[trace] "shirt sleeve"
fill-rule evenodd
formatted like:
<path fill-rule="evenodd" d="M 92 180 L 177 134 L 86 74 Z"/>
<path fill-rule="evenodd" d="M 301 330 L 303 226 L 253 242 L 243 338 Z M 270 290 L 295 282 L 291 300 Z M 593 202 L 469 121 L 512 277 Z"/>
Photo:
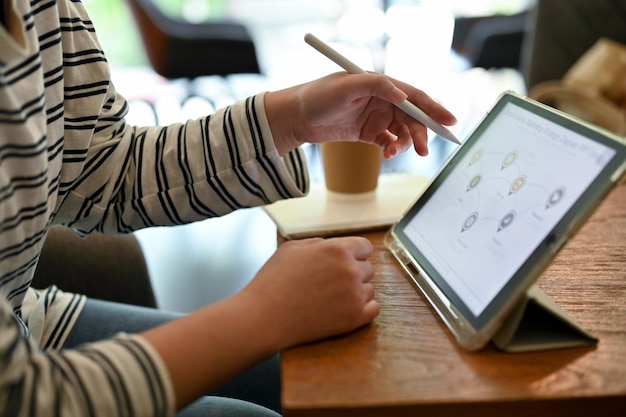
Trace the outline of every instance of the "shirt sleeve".
<path fill-rule="evenodd" d="M 0 340 L 0 408 L 4 415 L 37 417 L 98 416 L 106 417 L 125 416 L 172 416 L 175 411 L 174 391 L 165 365 L 151 345 L 140 336 L 121 334 L 110 340 L 86 345 L 77 350 L 43 351 L 37 349 L 30 340 L 21 333 L 17 322 L 4 298 L 0 297 L 0 332 L 3 336 Z"/>
<path fill-rule="evenodd" d="M 91 142 L 83 169 L 61 200 L 54 221 L 66 224 L 83 232 L 100 231 L 127 232 L 150 226 L 182 224 L 206 218 L 224 215 L 237 209 L 268 204 L 283 199 L 303 196 L 308 192 L 309 182 L 306 159 L 302 150 L 297 149 L 282 157 L 277 152 L 265 113 L 263 93 L 235 103 L 209 116 L 163 127 L 133 127 L 125 124 L 123 117 L 126 101 L 115 93 L 111 84 L 110 100 L 113 104 L 100 115 L 100 124 Z M 66 137 L 67 146 L 72 147 L 71 137 Z"/>

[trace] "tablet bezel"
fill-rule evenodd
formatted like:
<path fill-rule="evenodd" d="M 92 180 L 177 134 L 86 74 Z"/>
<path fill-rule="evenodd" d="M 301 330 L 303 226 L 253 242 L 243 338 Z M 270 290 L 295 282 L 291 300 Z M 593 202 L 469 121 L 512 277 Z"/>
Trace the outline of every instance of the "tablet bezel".
<path fill-rule="evenodd" d="M 552 108 L 515 93 L 507 91 L 503 93 L 464 143 L 449 158 L 414 204 L 391 229 L 386 242 L 387 246 L 402 265 L 413 281 L 431 303 L 457 340 L 466 350 L 479 350 L 490 340 L 508 313 L 536 280 L 568 238 L 573 234 L 622 175 L 626 166 L 626 145 L 617 136 L 581 121 Z M 537 247 L 497 295 L 478 316 L 474 315 L 446 282 L 438 274 L 404 232 L 405 228 L 430 197 L 453 171 L 456 164 L 470 153 L 473 146 L 498 114 L 509 102 L 540 115 L 544 118 L 610 147 L 616 151 L 615 155 Z"/>

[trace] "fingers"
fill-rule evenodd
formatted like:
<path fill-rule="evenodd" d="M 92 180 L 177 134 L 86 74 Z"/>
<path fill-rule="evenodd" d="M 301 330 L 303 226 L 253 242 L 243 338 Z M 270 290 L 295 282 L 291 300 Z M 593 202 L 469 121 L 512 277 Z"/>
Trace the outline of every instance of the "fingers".
<path fill-rule="evenodd" d="M 410 101 L 426 113 L 438 123 L 449 126 L 456 124 L 457 121 L 455 116 L 441 104 L 434 100 L 426 93 L 408 84 L 388 76 L 376 73 L 370 73 L 366 75 L 361 75 L 361 77 L 371 77 L 367 85 L 370 85 L 369 94 L 392 104 L 398 103 L 406 99 Z M 405 114 L 404 123 L 408 125 L 415 120 Z M 362 82 L 362 80 L 354 79 L 355 82 Z"/>
<path fill-rule="evenodd" d="M 330 242 L 338 242 L 346 248 L 352 253 L 356 260 L 367 260 L 372 253 L 374 248 L 370 241 L 366 238 L 355 236 L 349 236 L 345 237 L 338 237 L 326 239 Z"/>
<path fill-rule="evenodd" d="M 397 103 L 402 101 L 408 97 L 406 93 L 393 82 L 391 78 L 379 73 L 371 72 L 367 74 L 353 74 L 347 77 L 344 76 L 343 82 L 351 85 L 345 91 L 349 93 L 351 99 L 355 99 L 363 97 L 377 97 L 389 103 Z"/>
<path fill-rule="evenodd" d="M 396 122 L 395 125 L 390 127 L 390 131 L 394 133 L 397 137 L 394 143 L 389 146 L 388 150 L 391 158 L 392 157 L 406 151 L 412 146 L 418 154 L 422 156 L 428 155 L 428 138 L 426 130 L 420 123 L 413 122 L 409 125 L 403 124 Z"/>
<path fill-rule="evenodd" d="M 456 120 L 451 113 L 420 90 L 384 75 L 375 73 L 361 74 L 348 74 L 344 72 L 332 74 L 319 80 L 291 89 L 287 95 L 297 102 L 302 101 L 301 111 L 295 111 L 296 115 L 301 113 L 303 117 L 295 117 L 296 123 L 287 123 L 292 129 L 287 129 L 296 140 L 289 142 L 291 146 L 284 148 L 291 149 L 296 145 L 305 141 L 320 143 L 339 140 L 364 142 L 378 145 L 383 151 L 385 158 L 389 159 L 413 147 L 418 154 L 423 156 L 428 154 L 428 137 L 426 127 L 394 105 L 407 99 L 429 114 L 434 120 L 442 124 L 453 124 Z M 278 92 L 265 99 L 266 107 L 272 108 L 270 98 L 282 97 Z M 285 109 L 290 102 L 284 99 L 279 101 Z M 285 122 L 282 114 L 278 114 L 278 124 Z M 286 139 L 278 144 L 288 143 Z"/>
<path fill-rule="evenodd" d="M 380 313 L 380 307 L 379 303 L 375 300 L 370 300 L 364 307 L 363 311 L 363 315 L 365 319 L 363 324 L 365 324 L 369 323 L 377 317 Z"/>
<path fill-rule="evenodd" d="M 367 238 L 350 236 L 351 237 L 316 238 L 285 242 L 263 267 L 253 282 L 247 286 L 246 292 L 255 296 L 255 303 L 268 306 L 268 314 L 275 317 L 280 326 L 279 337 L 283 346 L 289 346 L 352 331 L 372 321 L 379 313 L 380 308 L 375 298 L 375 287 L 373 281 L 375 270 L 369 259 L 375 248 Z"/>
<path fill-rule="evenodd" d="M 410 125 L 406 125 L 395 120 L 385 130 L 378 134 L 372 142 L 379 146 L 383 149 L 383 154 L 386 159 L 390 159 L 404 152 L 413 147 L 418 154 L 422 156 L 428 155 L 428 137 L 425 127 L 418 122 L 412 121 Z"/>
<path fill-rule="evenodd" d="M 356 298 L 346 297 L 343 302 L 349 304 L 348 299 L 352 298 L 356 312 L 355 320 L 350 328 L 354 329 L 369 323 L 377 317 L 380 311 L 379 303 L 375 300 L 376 291 L 372 281 L 375 275 L 375 271 L 373 265 L 367 260 L 373 251 L 373 247 L 368 239 L 357 237 L 343 237 L 341 238 L 334 238 L 335 243 L 338 243 L 349 250 L 357 260 L 356 264 L 357 268 L 352 270 L 350 277 L 353 277 L 347 281 L 352 281 L 352 287 Z M 348 277 L 342 277 L 338 279 L 344 279 Z"/>
<path fill-rule="evenodd" d="M 391 78 L 392 82 L 405 92 L 408 94 L 408 100 L 425 112 L 433 119 L 437 122 L 443 125 L 450 126 L 456 124 L 457 121 L 455 116 L 441 104 L 431 98 L 427 93 L 401 81 Z"/>
<path fill-rule="evenodd" d="M 366 142 L 377 144 L 383 149 L 384 157 L 389 159 L 404 152 L 413 147 L 419 155 L 424 156 L 428 155 L 428 136 L 426 127 L 421 123 L 393 105 L 394 101 L 385 101 L 386 95 L 380 94 L 376 97 L 384 101 L 375 101 L 370 102 L 361 122 L 360 140 Z M 433 118 L 443 124 L 450 124 L 457 121 L 451 113 L 424 93 L 414 88 L 409 88 L 413 95 L 410 99 L 419 103 L 426 112 L 433 114 Z M 386 91 L 382 87 L 380 91 Z"/>
<path fill-rule="evenodd" d="M 367 113 L 367 118 L 363 121 L 360 136 L 361 141 L 375 144 L 382 148 L 386 159 L 393 157 L 407 150 L 413 145 L 418 150 L 420 155 L 426 155 L 428 151 L 427 148 L 427 138 L 426 131 L 423 125 L 404 114 L 400 109 L 390 108 L 388 103 L 383 103 L 379 109 L 373 110 Z M 395 114 L 400 112 L 402 115 Z"/>
<path fill-rule="evenodd" d="M 375 299 L 375 288 L 371 281 L 369 281 L 363 285 L 363 288 L 365 297 L 365 301 L 368 302 Z"/>

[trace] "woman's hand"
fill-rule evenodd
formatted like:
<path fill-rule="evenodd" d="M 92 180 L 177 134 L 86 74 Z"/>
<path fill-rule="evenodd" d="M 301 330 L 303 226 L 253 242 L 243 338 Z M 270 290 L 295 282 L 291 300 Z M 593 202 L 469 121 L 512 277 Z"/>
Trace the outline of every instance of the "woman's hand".
<path fill-rule="evenodd" d="M 327 239 L 316 238 L 283 243 L 258 273 L 254 280 L 241 292 L 240 296 L 247 299 L 246 304 L 258 319 L 262 318 L 264 334 L 272 339 L 276 349 L 283 349 L 287 347 L 349 332 L 372 321 L 379 314 L 379 305 L 374 299 L 374 288 L 371 281 L 374 275 L 374 270 L 368 259 L 374 249 L 366 238 L 356 237 L 342 237 Z"/>
<path fill-rule="evenodd" d="M 455 124 L 456 119 L 450 112 L 423 92 L 407 84 L 377 73 L 359 74 L 335 73 L 317 80 L 283 90 L 267 93 L 265 100 L 266 112 L 277 148 L 282 155 L 306 142 L 317 143 L 332 141 L 359 141 L 376 144 L 382 148 L 387 159 L 407 150 L 412 145 L 418 154 L 425 156 L 428 152 L 426 127 L 393 105 L 407 99 L 427 113 L 436 121 L 445 125 Z"/>
<path fill-rule="evenodd" d="M 179 409 L 222 384 L 262 360 L 284 348 L 351 331 L 372 321 L 379 314 L 379 305 L 374 299 L 374 288 L 371 282 L 374 274 L 373 266 L 367 260 L 374 248 L 366 238 L 354 237 L 324 239 L 320 238 L 283 243 L 248 285 L 239 293 L 201 308 L 193 313 L 142 333 L 160 355 L 170 374 Z"/>

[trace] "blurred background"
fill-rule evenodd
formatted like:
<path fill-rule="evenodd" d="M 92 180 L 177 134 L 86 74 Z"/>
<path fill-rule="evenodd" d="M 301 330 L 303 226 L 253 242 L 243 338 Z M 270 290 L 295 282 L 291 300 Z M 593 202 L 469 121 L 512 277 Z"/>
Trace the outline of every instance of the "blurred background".
<path fill-rule="evenodd" d="M 415 31 L 415 26 L 426 24 L 425 30 L 436 32 L 453 28 L 440 29 L 434 26 L 439 22 L 425 20 L 419 21 L 397 12 L 418 8 L 436 10 L 445 13 L 450 17 L 481 17 L 497 15 L 511 15 L 528 10 L 534 4 L 532 0 L 363 0 L 150 0 L 165 13 L 173 18 L 195 23 L 231 18 L 241 21 L 253 29 L 261 51 L 276 51 L 284 58 L 260 55 L 266 71 L 274 68 L 288 59 L 284 55 L 286 51 L 276 47 L 283 44 L 301 47 L 301 38 L 285 36 L 313 30 L 327 35 L 332 33 L 337 39 L 376 44 L 388 36 L 399 35 L 403 32 L 409 35 Z M 82 0 L 96 25 L 101 41 L 112 63 L 129 68 L 148 64 L 127 0 Z"/>
<path fill-rule="evenodd" d="M 166 124 L 204 115 L 223 105 L 261 91 L 287 87 L 340 69 L 303 42 L 304 33 L 311 32 L 332 44 L 367 69 L 380 71 L 409 82 L 424 90 L 454 111 L 459 120 L 455 133 L 462 138 L 489 107 L 502 90 L 511 89 L 523 93 L 526 87 L 520 67 L 521 36 L 525 29 L 525 15 L 535 2 L 528 0 L 388 0 L 82 0 L 95 24 L 99 38 L 110 62 L 116 87 L 131 103 L 130 123 L 139 124 Z M 244 286 L 276 249 L 276 226 L 261 208 L 252 208 L 190 225 L 149 229 L 136 233 L 144 251 L 159 308 L 187 312 L 236 292 Z M 236 21 L 245 25 L 254 44 L 259 72 L 178 77 L 159 74 L 145 52 L 152 46 L 140 34 L 138 22 L 128 6 L 137 1 L 151 4 L 168 19 L 181 23 L 201 24 L 209 22 Z M 400 169 L 427 176 L 433 175 L 452 149 L 441 138 L 433 138 L 428 159 L 404 154 L 393 165 L 383 166 L 383 173 Z M 504 44 L 490 57 L 481 50 L 486 28 L 503 34 Z M 322 181 L 316 148 L 307 148 L 313 181 Z M 166 46 L 158 44 L 160 37 L 151 34 L 157 53 L 165 53 Z M 220 55 L 224 59 L 234 56 L 235 52 L 228 50 Z M 486 20 L 492 23 L 477 30 Z"/>

